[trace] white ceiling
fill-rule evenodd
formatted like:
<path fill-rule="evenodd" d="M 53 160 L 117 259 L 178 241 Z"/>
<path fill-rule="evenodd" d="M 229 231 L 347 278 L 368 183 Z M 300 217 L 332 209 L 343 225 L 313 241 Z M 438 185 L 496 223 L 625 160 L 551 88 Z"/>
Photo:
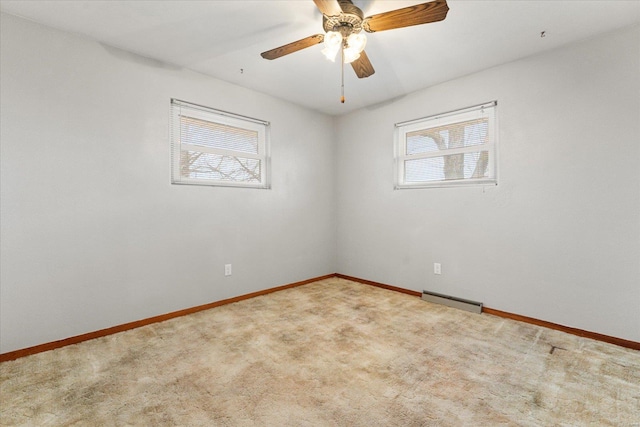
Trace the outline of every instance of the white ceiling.
<path fill-rule="evenodd" d="M 640 22 L 640 1 L 596 0 L 581 1 L 573 0 L 450 0 L 448 17 L 441 22 L 369 34 L 366 51 L 377 73 L 366 79 L 358 79 L 348 65 L 345 69 L 346 103 L 340 104 L 340 65 L 323 59 L 321 44 L 269 62 L 259 56 L 261 52 L 322 32 L 322 17 L 312 0 L 152 1 L 117 0 L 25 1 L 1 0 L 0 10 L 53 27 L 87 36 L 108 45 L 200 72 L 326 113 L 334 115 L 377 104 L 435 84 L 636 23 Z M 353 0 L 367 16 L 424 2 L 401 0 Z"/>

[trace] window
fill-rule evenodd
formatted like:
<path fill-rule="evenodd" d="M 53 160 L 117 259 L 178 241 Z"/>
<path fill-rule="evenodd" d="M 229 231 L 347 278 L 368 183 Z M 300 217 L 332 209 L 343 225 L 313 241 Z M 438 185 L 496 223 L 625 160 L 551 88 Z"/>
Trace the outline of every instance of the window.
<path fill-rule="evenodd" d="M 268 177 L 268 146 L 269 122 L 262 121 L 172 99 L 171 104 L 172 177 L 172 184 L 189 184 L 265 188 L 269 188 Z"/>
<path fill-rule="evenodd" d="M 396 188 L 416 188 L 479 184 L 497 184 L 496 145 L 496 128 L 495 117 L 496 101 L 478 106 L 402 123 L 396 124 L 395 143 Z"/>

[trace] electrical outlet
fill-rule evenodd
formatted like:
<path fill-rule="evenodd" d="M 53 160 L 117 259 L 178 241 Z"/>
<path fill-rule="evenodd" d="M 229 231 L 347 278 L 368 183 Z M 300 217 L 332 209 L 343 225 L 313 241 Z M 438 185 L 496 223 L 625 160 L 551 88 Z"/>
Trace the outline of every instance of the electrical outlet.
<path fill-rule="evenodd" d="M 231 276 L 232 274 L 232 264 L 225 264 L 224 270 L 225 276 Z"/>
<path fill-rule="evenodd" d="M 441 275 L 441 264 L 439 263 L 434 263 L 434 274 L 439 275 Z"/>

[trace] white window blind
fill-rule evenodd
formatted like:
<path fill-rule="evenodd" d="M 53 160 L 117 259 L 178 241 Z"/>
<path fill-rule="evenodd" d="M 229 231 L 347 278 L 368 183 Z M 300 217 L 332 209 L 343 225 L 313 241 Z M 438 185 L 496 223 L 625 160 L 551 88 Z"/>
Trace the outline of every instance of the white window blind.
<path fill-rule="evenodd" d="M 395 160 L 396 188 L 414 188 L 497 183 L 496 140 L 496 122 L 495 117 L 496 101 L 481 105 L 412 121 L 396 124 L 395 139 Z"/>
<path fill-rule="evenodd" d="M 172 177 L 172 182 L 178 184 L 214 185 L 265 188 L 269 188 L 268 177 L 269 160 L 268 155 L 268 139 L 269 123 L 267 122 L 172 99 L 171 104 Z"/>

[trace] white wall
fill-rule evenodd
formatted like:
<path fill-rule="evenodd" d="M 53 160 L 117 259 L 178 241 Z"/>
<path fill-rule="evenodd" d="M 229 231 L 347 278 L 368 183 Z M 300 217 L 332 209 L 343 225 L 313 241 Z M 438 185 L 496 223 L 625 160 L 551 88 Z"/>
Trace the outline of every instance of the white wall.
<path fill-rule="evenodd" d="M 636 26 L 554 51 L 501 66 L 423 90 L 389 104 L 352 113 L 339 119 L 336 151 L 338 170 L 338 272 L 419 291 L 425 289 L 484 302 L 488 307 L 640 342 L 640 28 Z M 394 123 L 490 101 L 498 100 L 499 136 L 499 183 L 498 187 L 393 190 L 393 135 Z M 442 262 L 442 276 L 433 275 L 433 262 Z"/>
<path fill-rule="evenodd" d="M 1 173 L 0 352 L 6 352 L 189 307 L 335 272 L 335 220 L 333 198 L 333 119 L 259 93 L 104 46 L 99 43 L 2 14 L 0 95 L 1 103 Z M 272 125 L 272 190 L 264 190 L 170 185 L 169 101 L 173 97 L 269 121 Z M 224 263 L 233 263 L 233 276 L 224 278 Z"/>

